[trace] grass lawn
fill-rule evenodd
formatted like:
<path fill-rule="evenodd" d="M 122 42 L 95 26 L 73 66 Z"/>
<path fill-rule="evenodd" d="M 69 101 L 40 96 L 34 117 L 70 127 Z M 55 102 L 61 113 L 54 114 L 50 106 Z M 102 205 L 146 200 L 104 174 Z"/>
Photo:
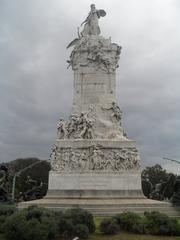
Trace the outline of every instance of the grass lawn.
<path fill-rule="evenodd" d="M 161 236 L 142 235 L 136 234 L 132 234 L 124 232 L 122 232 L 122 233 L 114 235 L 103 235 L 99 233 L 96 233 L 90 236 L 89 239 L 90 240 L 180 240 L 180 237 Z"/>
<path fill-rule="evenodd" d="M 144 235 L 132 234 L 124 232 L 122 232 L 122 233 L 114 235 L 105 235 L 98 233 L 96 233 L 92 235 L 87 239 L 89 240 L 180 240 L 180 237 L 172 237 L 158 236 Z M 5 240 L 5 238 L 0 233 L 0 240 Z M 62 238 L 58 238 L 57 240 L 62 240 Z"/>

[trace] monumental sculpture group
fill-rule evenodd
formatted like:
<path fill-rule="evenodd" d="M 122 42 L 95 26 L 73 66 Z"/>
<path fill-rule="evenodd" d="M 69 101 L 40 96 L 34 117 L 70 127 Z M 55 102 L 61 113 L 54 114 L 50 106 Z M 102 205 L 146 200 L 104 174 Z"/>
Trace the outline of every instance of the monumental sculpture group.
<path fill-rule="evenodd" d="M 116 98 L 116 71 L 119 66 L 119 60 L 121 51 L 121 47 L 117 44 L 111 42 L 111 38 L 105 38 L 100 35 L 99 19 L 107 14 L 104 10 L 97 10 L 92 3 L 90 11 L 85 21 L 81 24 L 82 30 L 78 29 L 78 37 L 68 44 L 67 48 L 72 49 L 68 63 L 68 68 L 71 67 L 74 75 L 74 91 L 72 111 L 68 119 L 60 118 L 57 127 L 57 137 L 50 154 L 51 170 L 49 173 L 49 181 L 47 194 L 44 199 L 18 203 L 18 208 L 24 208 L 35 204 L 42 207 L 46 207 L 58 210 L 62 210 L 73 207 L 78 207 L 83 208 L 98 216 L 111 216 L 116 213 L 120 213 L 126 211 L 130 211 L 143 214 L 146 210 L 153 211 L 159 211 L 167 214 L 171 216 L 179 216 L 179 210 L 173 208 L 170 203 L 157 201 L 150 199 L 146 199 L 142 193 L 141 186 L 140 157 L 134 140 L 129 139 L 123 129 L 122 122 L 123 115 Z"/>
<path fill-rule="evenodd" d="M 97 10 L 92 3 L 90 11 L 86 19 L 81 25 L 83 31 L 78 31 L 78 37 L 71 42 L 67 48 L 72 48 L 68 65 L 72 68 L 74 75 L 74 94 L 72 112 L 68 119 L 60 118 L 57 127 L 57 138 L 52 148 L 50 157 L 51 165 L 51 170 L 49 174 L 49 182 L 48 195 L 55 194 L 64 197 L 106 197 L 110 196 L 115 197 L 141 196 L 141 188 L 140 163 L 139 154 L 134 141 L 129 139 L 125 133 L 122 126 L 122 112 L 117 102 L 116 95 L 116 70 L 119 66 L 121 47 L 117 44 L 111 42 L 111 38 L 107 39 L 100 35 L 99 19 L 107 14 L 104 10 Z"/>

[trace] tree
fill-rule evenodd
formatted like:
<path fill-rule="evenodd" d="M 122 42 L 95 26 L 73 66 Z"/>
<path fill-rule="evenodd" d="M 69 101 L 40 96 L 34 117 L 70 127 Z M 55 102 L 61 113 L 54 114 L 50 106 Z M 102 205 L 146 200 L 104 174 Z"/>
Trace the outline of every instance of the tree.
<path fill-rule="evenodd" d="M 10 181 L 10 186 L 9 191 L 12 191 L 12 186 L 13 176 L 20 171 L 25 168 L 36 162 L 39 163 L 29 168 L 17 177 L 16 186 L 16 195 L 19 196 L 19 193 L 28 191 L 30 186 L 27 180 L 27 176 L 28 176 L 36 182 L 38 186 L 42 185 L 41 190 L 39 195 L 43 197 L 46 193 L 48 184 L 48 174 L 50 169 L 50 165 L 47 161 L 43 161 L 37 158 L 20 158 L 3 164 L 9 169 L 9 174 L 11 177 L 9 183 Z"/>
<path fill-rule="evenodd" d="M 142 189 L 144 194 L 147 198 L 151 198 L 152 197 L 151 194 L 155 189 L 158 183 L 159 184 L 167 182 L 169 175 L 169 173 L 165 172 L 167 171 L 163 169 L 161 165 L 157 164 L 151 167 L 147 167 L 143 170 L 141 175 L 142 177 Z"/>
<path fill-rule="evenodd" d="M 149 179 L 149 180 L 153 186 L 154 186 L 159 183 L 162 182 L 166 182 L 168 180 L 169 174 L 165 169 L 163 169 L 161 165 L 157 164 L 151 167 L 146 167 L 142 172 L 142 179 Z"/>
<path fill-rule="evenodd" d="M 173 204 L 173 205 L 178 206 L 180 206 L 180 177 L 179 175 L 176 179 L 176 181 L 174 185 L 174 190 L 171 201 Z"/>

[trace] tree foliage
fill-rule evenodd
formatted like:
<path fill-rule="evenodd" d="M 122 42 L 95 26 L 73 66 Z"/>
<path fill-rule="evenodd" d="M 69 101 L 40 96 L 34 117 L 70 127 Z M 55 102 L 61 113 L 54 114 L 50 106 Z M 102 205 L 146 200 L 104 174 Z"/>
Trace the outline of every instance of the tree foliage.
<path fill-rule="evenodd" d="M 175 175 L 169 173 L 164 169 L 163 169 L 161 165 L 157 164 L 151 167 L 146 167 L 142 172 L 142 188 L 143 192 L 146 197 L 151 198 L 158 200 L 162 200 L 168 198 L 172 195 L 173 191 L 173 186 L 175 179 Z M 157 190 L 158 187 L 158 192 Z M 159 183 L 159 187 L 158 185 Z"/>
<path fill-rule="evenodd" d="M 18 176 L 16 180 L 16 196 L 18 196 L 20 192 L 24 192 L 28 190 L 30 186 L 27 182 L 27 176 L 29 176 L 38 183 L 36 184 L 44 183 L 42 184 L 41 193 L 42 197 L 46 194 L 48 183 L 48 174 L 50 169 L 50 165 L 47 161 L 43 161 L 37 158 L 20 158 L 4 164 L 9 169 L 9 173 L 11 177 L 10 183 L 10 191 L 12 191 L 12 186 L 13 176 L 22 170 L 26 168 L 28 168 Z M 35 163 L 38 163 L 33 166 L 31 167 L 28 167 Z"/>
<path fill-rule="evenodd" d="M 169 174 L 165 169 L 163 169 L 161 165 L 157 164 L 151 167 L 146 167 L 142 172 L 142 177 L 143 179 L 147 179 L 148 178 L 150 182 L 151 182 L 153 186 L 158 183 L 162 182 L 166 182 L 168 180 Z"/>

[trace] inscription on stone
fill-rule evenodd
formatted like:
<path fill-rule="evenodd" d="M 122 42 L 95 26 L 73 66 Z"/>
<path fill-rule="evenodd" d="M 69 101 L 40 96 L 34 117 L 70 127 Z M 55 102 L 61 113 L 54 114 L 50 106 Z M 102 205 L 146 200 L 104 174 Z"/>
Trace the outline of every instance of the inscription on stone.
<path fill-rule="evenodd" d="M 79 182 L 80 186 L 85 188 L 85 189 L 93 187 L 92 188 L 92 189 L 102 187 L 110 187 L 109 185 L 109 181 L 104 179 L 105 180 L 101 180 L 97 181 L 97 179 L 93 177 L 94 178 L 90 177 L 86 177 L 85 179 L 81 179 Z"/>

